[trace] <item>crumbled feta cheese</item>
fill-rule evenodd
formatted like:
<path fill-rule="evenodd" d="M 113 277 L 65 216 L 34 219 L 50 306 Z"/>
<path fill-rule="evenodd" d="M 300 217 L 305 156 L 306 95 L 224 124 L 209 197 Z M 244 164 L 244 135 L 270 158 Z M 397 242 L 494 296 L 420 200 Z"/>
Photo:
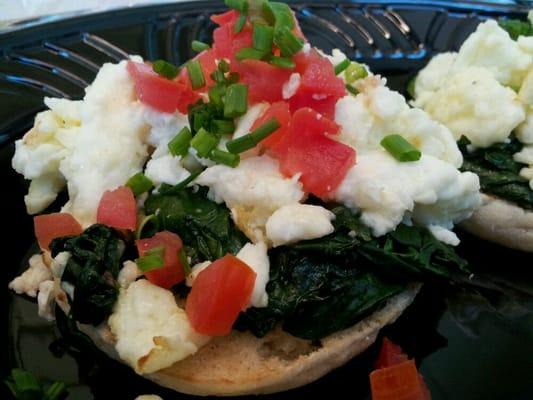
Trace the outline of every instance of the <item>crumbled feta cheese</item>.
<path fill-rule="evenodd" d="M 18 277 L 9 283 L 8 287 L 18 294 L 25 294 L 31 297 L 36 297 L 39 289 L 39 285 L 43 282 L 52 279 L 52 272 L 44 262 L 42 254 L 34 254 L 29 260 L 29 268 L 26 270 Z"/>
<path fill-rule="evenodd" d="M 63 274 L 65 268 L 70 257 L 70 253 L 65 251 L 64 252 L 60 252 L 56 257 L 52 259 L 50 266 L 52 274 L 55 278 L 61 278 Z"/>
<path fill-rule="evenodd" d="M 239 228 L 254 242 L 264 240 L 264 228 L 267 220 L 274 211 L 284 205 L 297 203 L 303 199 L 304 195 L 301 184 L 298 180 L 299 176 L 287 178 L 280 174 L 277 161 L 266 156 L 243 159 L 235 169 L 224 165 L 218 165 L 208 168 L 196 179 L 195 183 L 209 187 L 208 197 L 218 203 L 224 202 L 231 210 L 233 219 Z"/>
<path fill-rule="evenodd" d="M 299 73 L 292 73 L 290 76 L 288 81 L 284 83 L 283 87 L 282 88 L 282 96 L 284 100 L 286 100 L 292 97 L 297 91 L 300 85 L 301 77 Z"/>
<path fill-rule="evenodd" d="M 38 315 L 43 318 L 49 321 L 53 321 L 54 319 L 53 306 L 55 298 L 55 289 L 56 283 L 52 280 L 46 280 L 39 284 L 37 300 L 38 304 Z"/>
<path fill-rule="evenodd" d="M 457 167 L 462 164 L 462 156 L 450 131 L 443 125 L 433 120 L 422 110 L 410 108 L 402 95 L 384 86 L 385 81 L 376 76 L 372 76 L 361 80 L 363 81 L 359 87 L 361 91 L 357 96 L 346 96 L 337 102 L 335 110 L 335 120 L 341 127 L 341 131 L 336 139 L 356 149 L 358 154 L 383 148 L 379 144 L 384 137 L 393 133 L 400 134 L 425 154 L 431 155 L 451 163 Z"/>
<path fill-rule="evenodd" d="M 357 164 L 351 168 L 334 195 L 335 200 L 361 212 L 361 221 L 371 228 L 375 236 L 381 236 L 393 230 L 401 222 L 412 222 L 425 226 L 440 226 L 446 229 L 451 229 L 453 224 L 469 217 L 481 203 L 478 176 L 469 172 L 461 173 L 452 165 L 429 155 L 423 155 L 418 162 L 399 162 L 383 150 L 358 155 Z"/>
<path fill-rule="evenodd" d="M 259 242 L 255 244 L 248 243 L 240 250 L 236 256 L 238 258 L 249 266 L 256 274 L 256 278 L 249 306 L 254 307 L 266 307 L 268 304 L 268 295 L 266 291 L 266 286 L 269 280 L 269 275 L 270 267 L 266 244 L 263 242 Z"/>
<path fill-rule="evenodd" d="M 448 78 L 457 57 L 457 52 L 445 52 L 447 53 L 436 54 L 429 62 L 417 75 L 415 81 L 415 98 L 418 99 L 426 93 L 431 93 L 437 90 L 443 86 Z"/>
<path fill-rule="evenodd" d="M 430 95 L 422 97 L 414 103 L 422 107 L 434 118 L 448 127 L 453 133 L 457 141 L 463 134 L 471 141 L 474 146 L 486 147 L 498 142 L 504 141 L 517 126 L 525 120 L 525 113 L 523 107 L 514 91 L 501 85 L 486 69 L 475 67 L 471 67 L 460 70 L 448 79 L 445 85 Z"/>
<path fill-rule="evenodd" d="M 274 247 L 285 244 L 294 243 L 303 240 L 316 239 L 334 232 L 334 228 L 331 222 L 334 218 L 334 214 L 330 211 L 320 206 L 301 204 L 293 204 L 284 206 L 275 211 L 266 223 L 266 231 L 267 237 L 272 243 Z"/>
<path fill-rule="evenodd" d="M 122 289 L 113 312 L 108 321 L 110 328 L 116 339 L 116 349 L 120 357 L 131 366 L 140 374 L 152 373 L 168 366 L 193 354 L 208 341 L 209 337 L 197 333 L 192 329 L 184 310 L 178 307 L 171 291 L 162 288 L 152 284 L 144 278 L 133 283 L 126 289 Z"/>
<path fill-rule="evenodd" d="M 119 272 L 117 279 L 120 286 L 126 288 L 133 282 L 143 275 L 143 272 L 140 270 L 135 262 L 128 260 L 123 263 L 123 268 Z"/>
<path fill-rule="evenodd" d="M 144 106 L 143 111 L 143 116 L 146 123 L 151 127 L 146 139 L 147 143 L 156 148 L 161 147 L 166 148 L 169 142 L 185 127 L 189 127 L 188 119 L 187 115 L 183 114 L 178 111 L 174 113 L 162 113 L 148 106 Z"/>
<path fill-rule="evenodd" d="M 443 226 L 429 225 L 428 228 L 435 238 L 440 241 L 446 244 L 453 246 L 457 246 L 460 242 L 460 241 L 456 234 L 452 231 L 448 229 L 441 227 Z"/>
<path fill-rule="evenodd" d="M 184 180 L 190 176 L 190 172 L 184 168 L 180 162 L 181 157 L 177 156 L 174 156 L 167 152 L 165 155 L 153 158 L 148 161 L 144 174 L 153 182 L 156 187 L 164 183 L 171 185 L 175 185 Z"/>
<path fill-rule="evenodd" d="M 33 213 L 41 211 L 51 202 L 62 187 L 63 182 L 67 183 L 69 199 L 62 211 L 72 213 L 84 228 L 95 222 L 97 206 L 103 193 L 125 183 L 129 177 L 141 170 L 147 155 L 147 150 L 144 139 L 149 127 L 144 120 L 142 111 L 144 107 L 137 101 L 133 82 L 126 68 L 126 60 L 116 64 L 105 64 L 100 70 L 95 80 L 86 90 L 84 100 L 75 102 L 63 99 L 44 99 L 50 109 L 38 115 L 34 126 L 21 140 L 17 141 L 13 167 L 27 179 L 42 179 L 31 187 L 26 199 L 28 211 Z"/>

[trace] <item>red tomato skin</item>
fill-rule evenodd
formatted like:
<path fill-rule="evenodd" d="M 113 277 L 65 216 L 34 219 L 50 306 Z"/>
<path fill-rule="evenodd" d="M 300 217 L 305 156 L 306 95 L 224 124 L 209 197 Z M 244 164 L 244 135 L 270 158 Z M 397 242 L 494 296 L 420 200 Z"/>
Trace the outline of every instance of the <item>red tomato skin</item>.
<path fill-rule="evenodd" d="M 378 358 L 374 364 L 374 368 L 377 369 L 384 368 L 395 365 L 408 360 L 408 357 L 403 351 L 399 345 L 397 345 L 387 338 L 385 337 L 383 340 L 381 349 Z"/>
<path fill-rule="evenodd" d="M 121 186 L 112 191 L 106 191 L 102 196 L 97 211 L 97 223 L 103 224 L 118 229 L 128 229 L 133 231 L 136 229 L 137 221 L 137 209 L 134 195 L 131 189 L 126 186 Z"/>
<path fill-rule="evenodd" d="M 144 274 L 150 282 L 158 286 L 168 289 L 181 282 L 185 279 L 185 273 L 179 258 L 179 251 L 181 251 L 183 244 L 179 236 L 174 233 L 167 231 L 157 232 L 152 238 L 136 240 L 136 245 L 141 258 L 148 250 L 162 246 L 165 250 L 164 257 L 164 267 L 150 271 Z"/>
<path fill-rule="evenodd" d="M 231 254 L 228 254 L 222 258 L 215 261 L 205 269 L 199 273 L 194 282 L 191 291 L 187 297 L 185 310 L 193 328 L 199 333 L 212 336 L 223 336 L 229 334 L 239 314 L 249 303 L 257 274 L 246 264 Z"/>
<path fill-rule="evenodd" d="M 211 77 L 211 75 L 217 68 L 215 53 L 213 49 L 204 50 L 192 59 L 199 61 L 202 69 L 206 84 L 206 85 L 196 91 L 198 92 L 205 92 L 208 88 L 214 84 L 214 82 Z M 180 80 L 186 82 L 192 89 L 192 85 L 186 68 L 183 68 L 180 74 Z"/>
<path fill-rule="evenodd" d="M 72 215 L 67 213 L 54 213 L 48 214 L 39 215 L 34 217 L 34 232 L 41 249 L 50 251 L 49 246 L 53 239 L 66 236 L 75 236 L 80 235 L 83 231 L 82 227 Z"/>
<path fill-rule="evenodd" d="M 373 371 L 370 375 L 370 379 L 372 396 L 372 400 L 425 400 L 424 394 L 419 379 L 415 363 L 413 360 L 408 360 L 398 364 Z"/>
<path fill-rule="evenodd" d="M 282 91 L 283 86 L 288 80 L 292 72 L 291 70 L 276 67 L 271 65 L 266 62 L 257 60 L 246 60 L 232 64 L 232 71 L 239 73 L 241 81 L 248 85 L 248 99 L 251 104 L 264 101 L 271 103 L 277 102 L 283 100 Z"/>
<path fill-rule="evenodd" d="M 261 145 L 265 147 L 272 147 L 286 135 L 290 121 L 291 115 L 287 103 L 281 101 L 271 104 L 270 106 L 254 123 L 251 129 L 252 131 L 260 126 L 272 118 L 275 118 L 279 122 L 281 126 L 269 136 L 261 142 Z"/>
<path fill-rule="evenodd" d="M 253 34 L 251 26 L 245 26 L 240 33 L 234 33 L 233 29 L 234 23 L 228 23 L 215 29 L 213 33 L 213 48 L 217 59 L 220 59 L 224 58 L 229 60 L 232 64 L 236 62 L 235 57 L 236 53 L 241 49 L 245 47 L 252 47 L 253 43 Z"/>
<path fill-rule="evenodd" d="M 298 110 L 302 108 L 310 108 L 316 111 L 324 116 L 329 119 L 334 119 L 335 115 L 335 106 L 338 100 L 338 98 L 330 96 L 323 98 L 314 99 L 313 97 L 306 93 L 298 91 L 288 100 L 290 107 L 291 114 L 294 113 Z"/>
<path fill-rule="evenodd" d="M 189 104 L 192 104 L 199 100 L 200 96 L 193 91 L 188 80 L 184 80 L 181 74 L 178 79 L 173 80 L 169 80 L 160 76 L 152 70 L 151 66 L 147 64 L 128 61 L 127 69 L 134 81 L 135 88 L 138 99 L 143 103 L 150 106 L 159 111 L 167 113 L 172 113 L 178 110 L 182 113 L 187 113 Z"/>
<path fill-rule="evenodd" d="M 220 26 L 228 24 L 234 24 L 237 19 L 239 15 L 237 10 L 231 10 L 221 14 L 213 15 L 210 18 L 213 22 Z"/>
<path fill-rule="evenodd" d="M 328 198 L 333 193 L 344 178 L 348 171 L 355 163 L 355 152 L 352 148 L 332 139 L 328 135 L 338 134 L 339 126 L 334 122 L 326 118 L 309 108 L 304 108 L 299 110 L 293 115 L 288 132 L 283 139 L 278 141 L 270 150 L 271 154 L 278 158 L 281 172 L 287 176 L 292 176 L 301 173 L 300 179 L 306 192 L 311 193 L 322 198 Z"/>

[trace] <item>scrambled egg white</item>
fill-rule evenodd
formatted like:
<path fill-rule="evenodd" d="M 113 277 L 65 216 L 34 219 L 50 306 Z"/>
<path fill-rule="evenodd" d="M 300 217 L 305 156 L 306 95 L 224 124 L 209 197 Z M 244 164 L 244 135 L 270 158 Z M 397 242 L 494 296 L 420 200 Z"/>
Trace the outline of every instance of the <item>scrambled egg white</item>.
<path fill-rule="evenodd" d="M 19 294 L 25 294 L 31 297 L 36 297 L 39 290 L 39 285 L 43 282 L 52 279 L 52 272 L 48 266 L 44 262 L 42 254 L 34 254 L 29 260 L 29 268 L 25 270 L 22 274 L 9 283 L 8 288 Z"/>
<path fill-rule="evenodd" d="M 399 162 L 382 149 L 358 155 L 357 163 L 348 173 L 345 179 L 335 193 L 334 199 L 356 210 L 360 210 L 362 221 L 371 228 L 375 236 L 381 236 L 393 230 L 401 222 L 412 222 L 424 226 L 439 226 L 449 231 L 455 222 L 468 218 L 481 203 L 478 177 L 470 172 L 460 173 L 453 165 L 429 155 L 423 155 L 419 161 L 411 162 Z"/>
<path fill-rule="evenodd" d="M 129 177 L 142 169 L 147 156 L 147 147 L 143 141 L 149 127 L 144 120 L 142 111 L 144 107 L 137 101 L 132 81 L 126 69 L 126 60 L 118 64 L 104 64 L 92 85 L 87 88 L 83 101 L 74 102 L 69 100 L 49 99 L 44 100 L 50 109 L 37 116 L 35 125 L 24 137 L 16 143 L 16 151 L 13 161 L 13 167 L 26 178 L 33 180 L 26 201 L 29 213 L 40 212 L 53 201 L 66 182 L 70 199 L 62 210 L 72 214 L 85 227 L 95 222 L 97 206 L 103 193 L 107 190 L 111 190 L 125 183 Z"/>
<path fill-rule="evenodd" d="M 136 373 L 143 374 L 150 373 L 169 366 L 178 361 L 194 353 L 209 340 L 208 336 L 200 335 L 193 330 L 183 309 L 179 308 L 171 291 L 152 284 L 146 280 L 142 279 L 130 284 L 127 289 L 122 289 L 113 312 L 108 321 L 110 328 L 116 339 L 116 349 L 120 357 L 135 369 Z"/>

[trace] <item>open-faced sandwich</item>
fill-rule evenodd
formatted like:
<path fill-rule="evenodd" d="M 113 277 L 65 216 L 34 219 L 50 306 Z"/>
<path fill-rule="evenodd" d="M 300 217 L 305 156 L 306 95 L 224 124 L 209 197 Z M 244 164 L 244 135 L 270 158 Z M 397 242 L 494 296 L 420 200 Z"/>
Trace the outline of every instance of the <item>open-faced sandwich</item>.
<path fill-rule="evenodd" d="M 409 107 L 403 96 L 387 88 L 386 80 L 347 58 L 338 50 L 327 56 L 306 41 L 288 5 L 274 2 L 226 1 L 232 10 L 211 18 L 216 25 L 212 45 L 192 42 L 199 54 L 180 68 L 163 61 L 145 62 L 139 57 L 103 66 L 81 101 L 46 98 L 47 110 L 37 115 L 33 128 L 16 145 L 13 167 L 31 181 L 25 201 L 29 212 L 35 216 L 35 233 L 42 252 L 31 257 L 29 269 L 10 284 L 11 289 L 37 298 L 40 316 L 57 320 L 60 329 L 78 329 L 91 337 L 97 346 L 151 380 L 183 392 L 204 395 L 233 395 L 267 393 L 293 388 L 311 382 L 368 348 L 384 325 L 392 323 L 412 301 L 421 282 L 468 272 L 466 262 L 454 252 L 459 240 L 452 230 L 455 224 L 470 217 L 481 202 L 477 175 L 459 170 L 464 160 L 452 133 L 424 111 Z M 60 212 L 50 213 L 60 192 L 69 194 Z"/>
<path fill-rule="evenodd" d="M 458 141 L 464 158 L 462 170 L 474 172 L 479 176 L 483 197 L 483 206 L 468 220 L 462 224 L 466 229 L 481 237 L 515 249 L 533 251 L 533 23 L 533 12 L 529 13 L 529 21 L 487 21 L 479 25 L 476 31 L 469 36 L 458 52 L 443 53 L 435 56 L 419 74 L 414 82 L 414 105 L 423 109 L 435 119 L 447 126 Z"/>

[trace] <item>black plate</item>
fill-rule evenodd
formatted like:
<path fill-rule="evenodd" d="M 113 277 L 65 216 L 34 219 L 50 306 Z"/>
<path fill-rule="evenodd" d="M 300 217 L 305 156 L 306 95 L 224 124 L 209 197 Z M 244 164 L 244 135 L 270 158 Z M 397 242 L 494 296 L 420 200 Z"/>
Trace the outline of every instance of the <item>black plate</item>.
<path fill-rule="evenodd" d="M 23 199 L 27 184 L 10 168 L 14 140 L 30 127 L 35 113 L 43 109 L 43 95 L 81 98 L 85 86 L 92 81 L 101 63 L 118 61 L 129 53 L 141 55 L 148 59 L 164 58 L 178 64 L 192 56 L 189 46 L 192 38 L 207 41 L 213 28 L 207 16 L 224 8 L 220 1 L 186 3 L 128 9 L 70 19 L 0 35 L 0 168 L 2 224 L 2 282 L 3 288 L 24 266 L 24 258 L 31 254 L 33 239 L 31 218 L 25 214 Z M 463 241 L 460 250 L 470 261 L 477 272 L 476 286 L 492 288 L 473 291 L 449 286 L 426 286 L 413 305 L 394 325 L 385 329 L 385 333 L 400 344 L 417 359 L 434 399 L 533 399 L 533 272 L 530 255 L 506 250 L 461 234 Z M 457 49 L 479 22 L 487 18 L 524 17 L 527 9 L 523 7 L 447 1 L 403 1 L 366 3 L 317 1 L 312 3 L 292 2 L 303 29 L 312 44 L 327 50 L 338 47 L 351 57 L 366 62 L 374 71 L 387 75 L 391 86 L 402 92 L 408 79 L 437 52 Z M 3 330 L 5 355 L 1 357 L 2 377 L 6 376 L 10 368 L 19 366 L 31 371 L 44 380 L 60 380 L 68 383 L 71 399 L 110 398 L 131 399 L 142 393 L 158 393 L 166 399 L 188 397 L 161 388 L 135 375 L 130 369 L 110 360 L 86 353 L 68 352 L 59 357 L 60 345 L 49 346 L 58 338 L 53 326 L 37 317 L 35 303 L 25 298 L 13 296 L 6 289 L 2 289 Z M 368 398 L 368 373 L 378 348 L 374 346 L 350 363 L 307 387 L 267 398 L 287 399 L 305 395 L 348 397 L 355 400 Z M 2 387 L 1 398 L 7 398 L 7 391 Z"/>

